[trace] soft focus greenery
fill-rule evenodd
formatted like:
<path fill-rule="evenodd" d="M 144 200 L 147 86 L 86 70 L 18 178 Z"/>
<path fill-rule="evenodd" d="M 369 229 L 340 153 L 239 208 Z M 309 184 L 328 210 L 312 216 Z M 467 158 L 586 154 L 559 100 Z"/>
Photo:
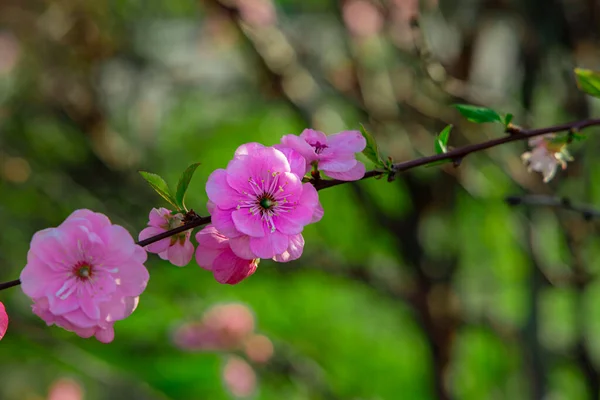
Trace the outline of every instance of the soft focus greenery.
<path fill-rule="evenodd" d="M 478 104 L 514 116 L 513 124 L 538 127 L 598 115 L 598 103 L 577 90 L 573 67 L 600 69 L 596 39 L 599 25 L 585 10 L 591 2 L 576 0 L 548 4 L 540 0 L 502 2 L 501 8 L 480 0 L 424 1 L 345 2 L 280 0 L 273 7 L 269 0 L 206 1 L 63 0 L 9 0 L 0 3 L 0 281 L 16 279 L 25 264 L 30 239 L 35 231 L 60 224 L 74 209 L 87 208 L 103 213 L 138 237 L 151 208 L 167 205 L 139 176 L 138 169 L 159 173 L 174 187 L 182 171 L 195 161 L 201 163 L 190 185 L 185 205 L 206 215 L 205 180 L 212 170 L 226 166 L 237 146 L 245 142 L 278 143 L 281 136 L 310 127 L 331 133 L 365 124 L 385 155 L 404 160 L 435 153 L 436 135 L 448 124 L 455 125 L 447 145 L 456 147 L 504 135 L 502 124 L 477 125 L 462 118 L 452 103 Z M 393 183 L 375 179 L 320 191 L 324 220 L 305 229 L 306 245 L 302 259 L 285 265 L 263 259 L 255 275 L 235 286 L 220 285 L 193 261 L 186 267 L 178 268 L 149 255 L 150 282 L 134 315 L 116 324 L 116 338 L 109 346 L 45 324 L 30 312 L 30 301 L 17 287 L 0 292 L 11 321 L 0 347 L 0 399 L 46 399 L 51 385 L 60 378 L 72 378 L 84 388 L 86 399 L 228 399 L 234 397 L 222 379 L 226 353 L 183 351 L 173 344 L 172 334 L 179 325 L 199 319 L 210 306 L 224 302 L 243 302 L 255 312 L 257 329 L 273 341 L 276 353 L 269 363 L 252 363 L 258 376 L 256 399 L 529 399 L 544 394 L 553 399 L 592 399 L 600 353 L 600 286 L 592 279 L 580 279 L 600 269 L 600 243 L 593 224 L 568 211 L 508 207 L 503 197 L 528 193 L 566 195 L 576 201 L 600 205 L 599 140 L 591 128 L 587 140 L 571 145 L 576 161 L 545 186 L 539 173 L 529 173 L 519 158 L 527 143 L 514 143 L 467 157 L 458 169 L 449 164 L 401 173 Z M 420 30 L 410 21 L 418 15 Z"/>

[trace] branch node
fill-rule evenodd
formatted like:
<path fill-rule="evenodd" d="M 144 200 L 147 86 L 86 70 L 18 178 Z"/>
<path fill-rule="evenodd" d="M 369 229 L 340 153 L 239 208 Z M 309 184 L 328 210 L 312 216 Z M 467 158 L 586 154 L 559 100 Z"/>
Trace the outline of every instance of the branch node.
<path fill-rule="evenodd" d="M 509 123 L 506 127 L 505 132 L 511 135 L 522 133 L 522 128 L 518 126 L 511 123 Z"/>

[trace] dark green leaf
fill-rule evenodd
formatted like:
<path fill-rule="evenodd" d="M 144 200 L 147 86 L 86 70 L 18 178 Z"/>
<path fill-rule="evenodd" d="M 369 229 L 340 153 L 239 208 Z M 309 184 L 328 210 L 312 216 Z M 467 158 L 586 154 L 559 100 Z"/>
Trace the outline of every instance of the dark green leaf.
<path fill-rule="evenodd" d="M 179 210 L 186 211 L 188 210 L 185 208 L 184 199 L 190 182 L 196 169 L 197 169 L 200 163 L 195 163 L 191 165 L 184 171 L 179 180 L 175 197 L 175 201 L 177 205 Z"/>
<path fill-rule="evenodd" d="M 455 106 L 462 115 L 470 121 L 476 123 L 487 123 L 496 122 L 503 123 L 502 117 L 495 111 L 491 109 L 487 108 L 474 106 L 470 105 L 465 105 L 457 104 L 453 106 Z"/>
<path fill-rule="evenodd" d="M 379 152 L 378 146 L 375 140 L 371 134 L 366 130 L 361 123 L 360 128 L 361 133 L 366 140 L 366 146 L 362 153 L 371 161 L 377 166 L 385 167 L 385 164 Z"/>
<path fill-rule="evenodd" d="M 511 122 L 513 118 L 513 114 L 509 113 L 505 116 L 504 120 L 504 124 L 507 128 Z"/>
<path fill-rule="evenodd" d="M 592 96 L 596 97 L 600 97 L 600 73 L 591 70 L 585 69 L 577 68 L 574 70 L 578 87 L 584 92 Z"/>
<path fill-rule="evenodd" d="M 138 171 L 141 175 L 157 193 L 173 206 L 177 208 L 176 202 L 171 195 L 167 184 L 162 177 L 156 174 L 145 171 Z"/>

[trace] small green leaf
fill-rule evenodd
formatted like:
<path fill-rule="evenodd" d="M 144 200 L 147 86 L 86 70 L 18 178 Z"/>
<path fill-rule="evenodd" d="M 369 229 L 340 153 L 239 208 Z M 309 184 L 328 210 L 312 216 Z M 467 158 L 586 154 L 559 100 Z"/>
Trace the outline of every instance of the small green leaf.
<path fill-rule="evenodd" d="M 577 68 L 573 71 L 575 72 L 576 80 L 579 89 L 588 94 L 595 97 L 600 97 L 600 73 L 591 70 L 585 69 Z"/>
<path fill-rule="evenodd" d="M 513 114 L 509 113 L 504 117 L 504 123 L 505 127 L 509 127 L 507 126 L 512 122 L 513 116 L 514 118 Z"/>
<path fill-rule="evenodd" d="M 451 131 L 453 127 L 452 125 L 447 125 L 438 136 L 435 142 L 435 148 L 436 154 L 440 154 L 448 152 L 447 151 L 447 144 L 449 137 Z"/>
<path fill-rule="evenodd" d="M 187 212 L 184 202 L 185 195 L 189 186 L 191 180 L 195 171 L 201 163 L 195 163 L 191 165 L 184 171 L 179 180 L 175 197 L 175 201 L 179 210 Z"/>
<path fill-rule="evenodd" d="M 436 154 L 441 154 L 446 153 L 447 149 L 445 145 L 438 139 L 436 139 L 435 144 L 435 148 Z"/>
<path fill-rule="evenodd" d="M 448 141 L 450 133 L 453 127 L 453 125 L 449 125 L 445 127 L 440 134 L 439 133 L 438 140 L 445 146 L 447 146 Z"/>
<path fill-rule="evenodd" d="M 469 105 L 456 104 L 454 105 L 462 115 L 470 121 L 476 123 L 491 123 L 496 122 L 503 123 L 503 119 L 497 112 L 493 110 L 488 108 L 480 107 Z"/>
<path fill-rule="evenodd" d="M 158 194 L 166 200 L 170 204 L 177 208 L 176 202 L 171 195 L 167 184 L 162 177 L 156 174 L 145 171 L 138 171 L 141 175 Z"/>
<path fill-rule="evenodd" d="M 366 140 L 366 146 L 362 153 L 371 161 L 377 166 L 384 167 L 387 167 L 381 156 L 379 152 L 378 146 L 375 140 L 371 134 L 366 130 L 361 123 L 360 128 L 361 133 Z"/>

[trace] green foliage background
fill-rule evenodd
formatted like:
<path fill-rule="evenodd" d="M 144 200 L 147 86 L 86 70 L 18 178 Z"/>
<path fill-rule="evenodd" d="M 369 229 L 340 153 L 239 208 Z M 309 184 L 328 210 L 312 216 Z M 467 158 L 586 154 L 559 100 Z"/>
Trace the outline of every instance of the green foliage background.
<path fill-rule="evenodd" d="M 368 8 L 352 9 L 350 2 L 277 0 L 277 24 L 254 18 L 214 1 L 56 0 L 7 0 L 0 5 L 0 281 L 15 279 L 25 264 L 29 240 L 35 231 L 60 224 L 75 208 L 87 208 L 104 213 L 136 235 L 145 225 L 150 208 L 166 205 L 136 173 L 141 169 L 159 173 L 174 187 L 181 172 L 191 163 L 201 162 L 189 190 L 186 205 L 205 216 L 205 179 L 212 170 L 225 166 L 238 145 L 246 142 L 277 143 L 283 134 L 298 133 L 310 126 L 331 133 L 367 124 L 384 153 L 400 161 L 434 153 L 435 136 L 449 123 L 455 126 L 448 145 L 456 147 L 502 135 L 502 125 L 476 125 L 463 119 L 450 103 L 480 104 L 514 116 L 513 124 L 544 126 L 597 114 L 598 103 L 578 91 L 571 71 L 575 66 L 600 69 L 599 49 L 589 40 L 598 36 L 598 21 L 585 16 L 589 2 L 504 2 L 500 9 L 485 1 L 422 1 L 353 2 Z M 194 262 L 179 269 L 151 255 L 147 265 L 152 277 L 133 316 L 116 324 L 116 340 L 109 345 L 79 338 L 56 327 L 48 327 L 30 312 L 30 302 L 17 287 L 0 293 L 11 319 L 8 333 L 0 343 L 0 399 L 43 399 L 55 379 L 72 376 L 85 388 L 86 399 L 232 399 L 221 377 L 226 354 L 185 352 L 172 344 L 172 332 L 179 324 L 196 319 L 213 303 L 241 301 L 254 311 L 258 329 L 275 343 L 275 358 L 265 365 L 255 365 L 259 383 L 254 399 L 461 399 L 598 398 L 597 366 L 600 359 L 599 286 L 592 276 L 600 266 L 595 223 L 561 210 L 509 208 L 503 197 L 527 193 L 568 195 L 575 201 L 600 204 L 598 141 L 591 129 L 588 141 L 572 146 L 576 161 L 546 186 L 538 174 L 529 174 L 519 158 L 527 144 L 514 143 L 466 158 L 458 170 L 449 165 L 401 173 L 393 183 L 374 180 L 336 187 L 319 193 L 326 213 L 321 223 L 305 228 L 306 248 L 302 259 L 285 265 L 263 260 L 256 274 L 237 286 L 220 285 Z M 369 4 L 381 13 L 381 25 L 369 23 Z M 268 0 L 252 2 L 251 9 L 269 14 Z M 419 9 L 420 30 L 410 22 Z"/>

